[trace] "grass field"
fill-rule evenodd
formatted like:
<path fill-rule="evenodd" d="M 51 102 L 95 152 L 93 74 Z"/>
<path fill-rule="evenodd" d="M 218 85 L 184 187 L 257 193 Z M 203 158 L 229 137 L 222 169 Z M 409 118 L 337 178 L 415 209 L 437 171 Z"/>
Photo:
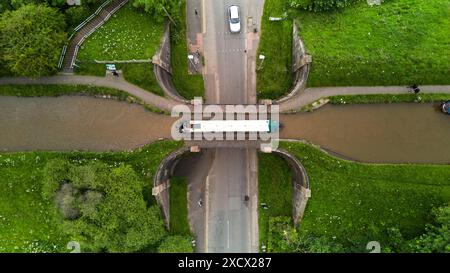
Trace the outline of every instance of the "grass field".
<path fill-rule="evenodd" d="M 182 0 L 181 11 L 181 24 L 171 28 L 171 57 L 173 77 L 173 83 L 180 95 L 187 99 L 191 99 L 195 97 L 204 97 L 204 84 L 202 75 L 190 75 L 188 72 L 188 51 L 186 33 L 186 1 Z"/>
<path fill-rule="evenodd" d="M 421 94 L 379 94 L 357 95 L 339 95 L 328 97 L 330 104 L 370 104 L 393 103 L 427 103 L 440 102 L 450 100 L 450 94 L 440 93 L 423 93 Z M 301 111 L 312 111 L 314 102 L 302 107 Z"/>
<path fill-rule="evenodd" d="M 450 166 L 442 165 L 421 165 L 363 164 L 337 159 L 308 144 L 300 143 L 282 142 L 281 147 L 291 152 L 303 163 L 309 176 L 312 195 L 307 205 L 304 217 L 300 225 L 300 232 L 317 236 L 324 236 L 343 244 L 346 248 L 365 252 L 366 243 L 370 241 L 379 241 L 382 245 L 389 245 L 388 227 L 398 227 L 407 240 L 424 232 L 424 224 L 431 222 L 430 213 L 431 208 L 446 204 L 450 201 Z M 286 187 L 286 196 L 290 195 Z"/>
<path fill-rule="evenodd" d="M 160 96 L 164 96 L 164 92 L 159 85 L 153 72 L 153 65 L 150 63 L 120 63 L 115 64 L 117 70 L 122 70 L 124 79 L 129 82 L 144 89 Z M 106 70 L 105 64 L 89 63 L 85 63 L 80 65 L 80 67 L 75 69 L 76 74 L 82 75 L 105 76 Z"/>
<path fill-rule="evenodd" d="M 101 27 L 95 32 L 82 44 L 77 57 L 80 60 L 120 60 L 143 59 L 150 59 L 155 53 L 159 47 L 164 28 L 163 24 L 157 22 L 148 14 L 138 10 L 128 3 L 118 11 Z"/>
<path fill-rule="evenodd" d="M 144 196 L 149 204 L 155 204 L 154 199 L 151 195 L 152 177 L 161 160 L 171 152 L 181 146 L 181 142 L 165 141 L 151 144 L 132 152 L 108 152 L 104 153 L 70 152 L 65 153 L 49 152 L 5 153 L 0 153 L 0 252 L 67 252 L 66 245 L 71 239 L 69 235 L 62 233 L 61 228 L 62 220 L 51 203 L 44 201 L 41 195 L 41 181 L 43 169 L 48 160 L 56 158 L 62 158 L 79 163 L 90 161 L 101 161 L 113 166 L 124 163 L 132 166 L 136 172 L 147 184 Z"/>
<path fill-rule="evenodd" d="M 150 60 L 159 48 L 164 29 L 163 24 L 156 22 L 149 14 L 140 11 L 135 8 L 129 3 L 124 6 L 82 44 L 77 57 L 79 61 L 75 70 L 76 74 L 85 75 L 105 76 L 105 64 L 100 64 L 92 63 L 93 60 L 109 61 L 116 60 Z M 163 96 L 163 92 L 159 86 L 154 75 L 151 63 L 132 63 L 124 64 L 117 63 L 116 68 L 121 69 L 126 80 L 150 92 Z"/>
<path fill-rule="evenodd" d="M 187 179 L 184 177 L 171 177 L 170 196 L 170 231 L 172 234 L 183 235 L 189 235 L 191 234 L 188 221 L 188 212 L 187 189 Z"/>
<path fill-rule="evenodd" d="M 41 189 L 42 169 L 45 165 L 47 158 L 41 155 L 29 153 L 31 154 L 16 154 L 12 155 L 4 154 L 0 154 L 0 252 L 65 252 L 64 247 L 70 240 L 69 236 L 63 233 L 60 226 L 61 221 L 53 205 L 42 198 L 40 190 Z"/>
<path fill-rule="evenodd" d="M 369 7 L 364 1 L 354 6 L 348 7 L 339 12 L 327 13 L 296 12 L 300 27 L 300 35 L 304 40 L 307 50 L 313 57 L 312 69 L 308 81 L 309 86 L 339 86 L 378 85 L 443 84 L 449 84 L 450 58 L 450 0 L 431 1 L 427 0 L 394 0 L 385 2 L 380 6 Z"/>
<path fill-rule="evenodd" d="M 276 0 L 266 0 L 261 24 L 261 37 L 257 55 L 263 55 L 266 57 L 260 70 L 257 71 L 257 96 L 261 99 L 275 99 L 280 97 L 289 91 L 292 83 L 292 20 L 277 21 L 273 22 L 269 21 L 269 16 L 276 17 L 282 17 L 286 10 L 284 1 Z"/>
<path fill-rule="evenodd" d="M 269 217 L 284 216 L 292 216 L 293 206 L 292 208 L 293 189 L 291 181 L 292 176 L 292 172 L 288 165 L 282 158 L 272 154 L 268 154 L 260 153 L 258 158 L 259 196 L 259 203 L 266 203 L 269 209 L 265 209 L 259 208 L 259 223 L 260 245 L 264 245 L 267 246 L 269 222 Z"/>

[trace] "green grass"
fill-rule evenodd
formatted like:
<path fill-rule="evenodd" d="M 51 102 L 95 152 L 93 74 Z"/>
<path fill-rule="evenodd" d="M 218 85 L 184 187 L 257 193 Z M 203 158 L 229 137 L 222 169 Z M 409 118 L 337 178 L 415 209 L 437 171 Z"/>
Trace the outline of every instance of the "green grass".
<path fill-rule="evenodd" d="M 140 104 L 150 111 L 157 113 L 164 113 L 164 111 L 149 105 L 140 99 L 125 92 L 120 90 L 110 88 L 85 85 L 0 85 L 0 96 L 7 96 L 29 97 L 50 96 L 75 95 L 101 96 L 105 95 L 122 101 L 126 101 L 130 103 L 136 103 Z"/>
<path fill-rule="evenodd" d="M 109 95 L 117 97 L 122 100 L 124 100 L 128 97 L 128 93 L 119 90 L 103 87 L 97 87 L 85 85 L 0 85 L 0 95 L 5 96 L 31 97 L 48 96 L 53 96 L 72 95 L 76 94 L 97 95 Z"/>
<path fill-rule="evenodd" d="M 115 65 L 117 70 L 122 70 L 124 79 L 129 82 L 144 89 L 160 96 L 164 96 L 164 92 L 159 85 L 153 72 L 153 65 L 150 63 L 117 63 Z M 79 68 L 75 68 L 75 73 L 81 75 L 105 76 L 106 70 L 105 64 L 91 63 L 82 63 Z"/>
<path fill-rule="evenodd" d="M 204 84 L 202 75 L 192 75 L 188 73 L 188 51 L 186 33 L 186 1 L 182 0 L 181 10 L 180 14 L 181 19 L 181 23 L 175 27 L 171 25 L 171 57 L 173 78 L 172 79 L 174 85 L 181 96 L 187 99 L 191 99 L 195 97 L 204 97 Z"/>
<path fill-rule="evenodd" d="M 52 203 L 44 200 L 41 196 L 40 189 L 41 191 L 42 170 L 47 160 L 36 154 L 18 154 L 14 155 L 0 154 L 0 252 L 64 252 L 65 246 L 70 240 L 69 236 L 63 233 L 60 225 L 61 221 L 58 216 Z"/>
<path fill-rule="evenodd" d="M 306 143 L 281 142 L 281 147 L 291 152 L 303 163 L 309 176 L 312 196 L 309 200 L 305 213 L 300 225 L 300 232 L 317 236 L 323 236 L 340 243 L 349 248 L 363 251 L 368 241 L 379 241 L 382 245 L 389 245 L 389 237 L 386 232 L 387 228 L 396 227 L 401 231 L 406 240 L 423 233 L 425 224 L 432 222 L 430 215 L 431 208 L 445 204 L 450 201 L 450 166 L 442 165 L 435 165 L 365 164 L 347 161 L 333 157 Z"/>
<path fill-rule="evenodd" d="M 386 103 L 417 102 L 428 103 L 445 101 L 450 99 L 450 94 L 438 93 L 425 93 L 421 94 L 398 94 L 394 95 L 390 94 L 382 94 L 360 95 L 342 95 L 329 97 L 331 104 L 358 104 L 381 103 Z"/>
<path fill-rule="evenodd" d="M 348 7 L 339 12 L 327 13 L 314 13 L 303 11 L 296 12 L 300 27 L 300 34 L 304 41 L 308 52 L 313 58 L 312 68 L 308 82 L 309 86 L 408 85 L 415 83 L 420 85 L 429 84 L 449 84 L 450 58 L 450 0 L 431 1 L 427 0 L 397 0 L 386 1 L 380 6 L 369 7 L 364 0 L 354 6 Z"/>
<path fill-rule="evenodd" d="M 269 219 L 270 217 L 283 216 L 291 217 L 293 212 L 292 201 L 293 196 L 292 177 L 292 171 L 284 160 L 277 155 L 260 153 L 258 159 L 259 195 L 259 199 L 258 203 L 266 203 L 270 209 L 265 210 L 259 207 L 259 223 L 260 245 L 268 246 Z"/>
<path fill-rule="evenodd" d="M 94 60 L 108 61 L 119 60 L 145 59 L 150 60 L 159 48 L 164 29 L 163 24 L 156 21 L 147 13 L 138 10 L 129 3 L 124 6 L 82 44 L 77 57 L 78 60 L 75 72 L 81 75 L 86 75 L 105 76 L 105 64 L 101 64 L 93 63 Z M 157 95 L 163 96 L 164 94 L 157 82 L 156 78 L 153 72 L 153 67 L 151 63 L 117 63 L 116 68 L 122 70 L 125 80 Z"/>
<path fill-rule="evenodd" d="M 170 230 L 172 234 L 183 235 L 189 235 L 191 234 L 189 226 L 188 217 L 187 185 L 187 179 L 184 177 L 171 177 L 170 196 Z"/>
<path fill-rule="evenodd" d="M 151 144 L 131 152 L 108 152 L 104 153 L 84 152 L 68 152 L 64 153 L 48 152 L 0 153 L 0 252 L 67 252 L 66 245 L 72 238 L 68 235 L 63 233 L 61 228 L 62 220 L 56 211 L 52 203 L 46 202 L 41 195 L 41 185 L 43 169 L 48 160 L 56 158 L 63 158 L 73 162 L 82 163 L 88 161 L 101 161 L 113 166 L 120 164 L 130 164 L 136 172 L 147 184 L 144 195 L 149 204 L 154 204 L 154 199 L 151 195 L 152 179 L 161 160 L 171 152 L 181 147 L 182 142 L 165 141 Z"/>
<path fill-rule="evenodd" d="M 339 95 L 327 97 L 330 104 L 369 104 L 392 103 L 430 103 L 446 101 L 450 99 L 450 94 L 440 93 L 423 93 L 421 94 L 380 94 L 358 95 Z M 314 102 L 305 106 L 300 110 L 304 111 L 312 111 Z"/>
<path fill-rule="evenodd" d="M 257 55 L 263 54 L 266 58 L 263 64 L 257 74 L 257 94 L 259 99 L 275 99 L 280 97 L 287 93 L 291 87 L 293 78 L 292 71 L 292 20 L 277 21 L 273 22 L 269 21 L 269 16 L 276 17 L 282 17 L 286 10 L 284 1 L 276 0 L 266 0 L 265 3 L 261 26 L 261 37 Z"/>
<path fill-rule="evenodd" d="M 120 60 L 143 59 L 150 59 L 155 53 L 159 47 L 164 28 L 163 23 L 158 23 L 148 13 L 142 12 L 133 7 L 129 2 L 116 13 L 101 27 L 84 42 L 81 47 L 77 57 L 80 60 Z"/>

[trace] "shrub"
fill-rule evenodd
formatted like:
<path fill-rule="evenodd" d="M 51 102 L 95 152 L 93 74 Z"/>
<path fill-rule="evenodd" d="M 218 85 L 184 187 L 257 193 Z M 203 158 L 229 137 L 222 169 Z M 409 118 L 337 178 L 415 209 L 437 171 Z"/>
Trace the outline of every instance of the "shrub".
<path fill-rule="evenodd" d="M 172 235 L 174 236 L 167 236 L 158 247 L 158 253 L 191 253 L 193 252 L 193 248 L 191 243 L 192 237 L 188 236 L 176 235 Z"/>
<path fill-rule="evenodd" d="M 294 8 L 298 8 L 312 11 L 317 12 L 326 11 L 330 11 L 346 7 L 351 5 L 362 0 L 291 0 L 290 2 L 290 6 Z"/>
<path fill-rule="evenodd" d="M 157 206 L 148 207 L 143 195 L 143 183 L 131 166 L 123 165 L 116 167 L 110 167 L 104 163 L 92 162 L 80 166 L 69 163 L 64 160 L 60 159 L 51 161 L 46 165 L 44 173 L 43 193 L 46 198 L 51 198 L 56 196 L 55 202 L 58 207 L 62 217 L 66 219 L 63 226 L 65 232 L 75 237 L 81 244 L 84 251 L 129 252 L 138 251 L 157 244 L 167 235 Z"/>
<path fill-rule="evenodd" d="M 60 212 L 65 219 L 74 219 L 78 217 L 79 215 L 79 209 L 78 211 L 77 206 L 76 202 L 77 202 L 76 196 L 78 192 L 70 183 L 66 183 L 62 185 L 60 189 L 57 193 L 55 202 L 58 207 Z"/>

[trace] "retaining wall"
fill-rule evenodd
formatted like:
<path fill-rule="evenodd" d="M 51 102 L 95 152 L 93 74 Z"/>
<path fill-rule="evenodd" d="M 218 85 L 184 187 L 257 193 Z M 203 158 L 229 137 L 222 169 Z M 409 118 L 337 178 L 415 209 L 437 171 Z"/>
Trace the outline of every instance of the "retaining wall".
<path fill-rule="evenodd" d="M 293 81 L 293 85 L 291 91 L 285 96 L 275 101 L 276 103 L 280 103 L 290 99 L 304 91 L 306 89 L 306 85 L 312 60 L 312 57 L 306 53 L 306 49 L 304 44 L 300 37 L 298 30 L 298 25 L 295 19 L 293 25 L 293 34 L 292 57 L 292 71 L 294 75 Z"/>
<path fill-rule="evenodd" d="M 307 175 L 306 170 L 297 158 L 281 148 L 272 152 L 282 157 L 288 164 L 294 172 L 292 179 L 292 183 L 294 191 L 293 202 L 293 215 L 294 225 L 297 226 L 304 214 L 304 213 L 308 199 L 311 197 L 311 193 L 309 183 L 309 179 Z"/>
<path fill-rule="evenodd" d="M 161 44 L 159 49 L 152 59 L 154 73 L 157 80 L 165 95 L 179 102 L 184 103 L 189 103 L 189 101 L 183 98 L 177 91 L 173 83 L 172 78 L 171 57 L 170 34 L 170 23 L 166 23 L 165 31 L 163 36 L 161 40 Z"/>
<path fill-rule="evenodd" d="M 181 158 L 184 155 L 190 151 L 190 147 L 184 147 L 175 151 L 161 161 L 154 178 L 153 186 L 152 190 L 152 194 L 156 199 L 159 206 L 162 212 L 163 218 L 167 229 L 170 229 L 170 196 L 169 192 L 170 186 L 170 177 L 172 176 L 174 169 Z"/>

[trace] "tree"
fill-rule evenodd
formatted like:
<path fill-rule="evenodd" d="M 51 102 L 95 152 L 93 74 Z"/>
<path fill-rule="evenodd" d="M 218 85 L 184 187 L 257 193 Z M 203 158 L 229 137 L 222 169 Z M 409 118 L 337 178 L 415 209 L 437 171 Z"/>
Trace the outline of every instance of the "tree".
<path fill-rule="evenodd" d="M 80 237 L 85 247 L 92 251 L 125 252 L 137 251 L 149 245 L 154 245 L 163 238 L 166 234 L 163 223 L 160 216 L 159 208 L 155 206 L 148 208 L 145 202 L 142 194 L 143 184 L 138 178 L 133 169 L 129 166 L 122 165 L 111 170 L 108 176 L 101 175 L 102 181 L 95 182 L 103 185 L 104 196 L 100 202 L 98 202 L 98 196 L 94 198 L 98 203 L 95 210 L 87 206 L 83 206 L 81 217 L 74 221 L 69 221 L 66 226 L 76 237 Z M 95 181 L 95 179 L 89 181 Z"/>
<path fill-rule="evenodd" d="M 172 21 L 176 23 L 180 22 L 180 14 L 181 0 L 132 0 L 133 6 L 139 8 L 143 8 L 147 12 L 153 15 L 159 22 L 163 22 L 165 18 L 167 18 Z"/>
<path fill-rule="evenodd" d="M 92 161 L 82 165 L 72 164 L 62 159 L 48 161 L 44 169 L 43 190 L 43 196 L 54 201 L 64 219 L 63 226 L 64 231 L 80 242 L 83 251 L 101 252 L 130 252 L 139 251 L 143 249 L 156 247 L 167 234 L 157 206 L 148 206 L 144 199 L 143 192 L 144 183 L 139 178 L 131 166 L 123 165 L 116 167 L 111 167 L 103 163 Z"/>
<path fill-rule="evenodd" d="M 51 74 L 57 71 L 57 65 L 62 47 L 66 37 L 64 16 L 56 9 L 41 5 L 30 4 L 21 7 L 14 11 L 6 11 L 2 16 L 0 20 L 0 56 L 1 60 L 11 73 L 22 76 L 32 76 L 37 77 Z"/>
<path fill-rule="evenodd" d="M 434 216 L 436 223 L 435 225 L 426 225 L 426 233 L 410 241 L 409 246 L 411 252 L 439 253 L 450 253 L 450 206 L 443 207 L 432 209 L 432 215 Z"/>
<path fill-rule="evenodd" d="M 193 249 L 191 241 L 192 241 L 192 237 L 188 236 L 174 235 L 170 236 L 167 236 L 158 247 L 158 253 L 192 253 Z"/>

